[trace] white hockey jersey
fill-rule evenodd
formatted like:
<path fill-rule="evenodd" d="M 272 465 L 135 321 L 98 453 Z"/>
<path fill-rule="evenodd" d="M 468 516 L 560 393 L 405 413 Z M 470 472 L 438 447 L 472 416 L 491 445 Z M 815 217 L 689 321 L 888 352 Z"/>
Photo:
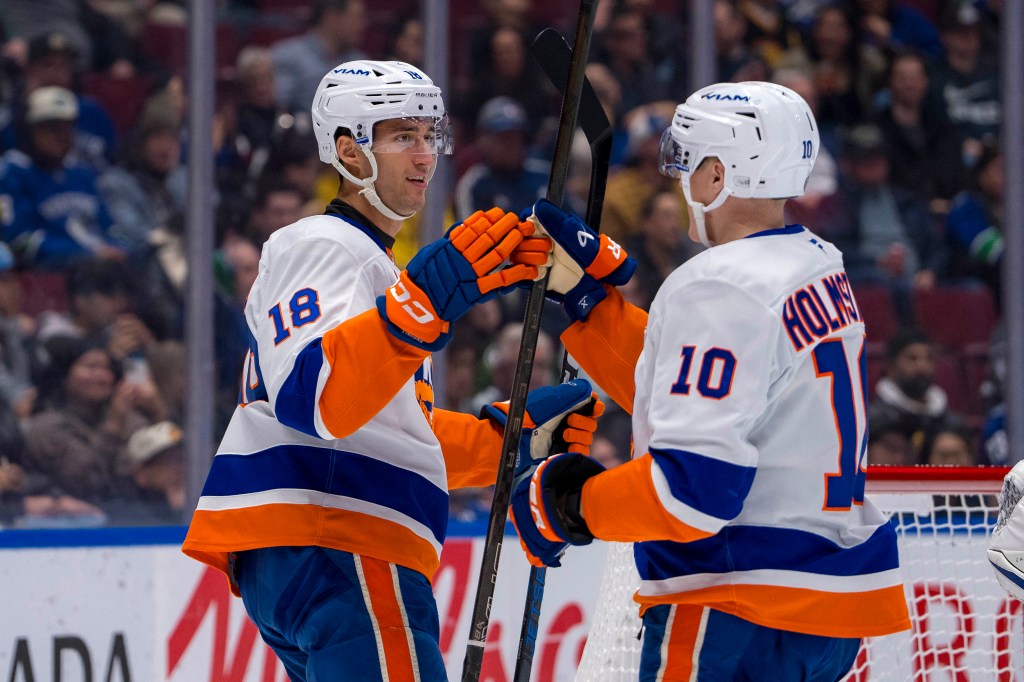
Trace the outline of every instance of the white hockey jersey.
<path fill-rule="evenodd" d="M 705 251 L 678 268 L 659 289 L 648 318 L 614 294 L 583 323 L 574 324 L 562 337 L 568 349 L 592 377 L 632 414 L 635 459 L 588 481 L 583 491 L 582 512 L 596 538 L 636 542 L 635 556 L 642 583 L 636 598 L 642 605 L 697 602 L 765 626 L 818 635 L 853 637 L 881 635 L 909 628 L 894 531 L 864 494 L 866 441 L 865 330 L 838 250 L 799 225 L 764 231 Z"/>
<path fill-rule="evenodd" d="M 448 488 L 494 483 L 502 433 L 490 422 L 433 408 L 429 353 L 393 338 L 376 310 L 376 300 L 399 276 L 380 233 L 340 214 L 308 217 L 274 233 L 264 246 L 258 275 L 245 305 L 251 339 L 240 399 L 214 460 L 183 547 L 184 553 L 227 572 L 229 553 L 256 547 L 318 545 L 373 556 L 432 575 L 436 569 L 448 522 Z"/>

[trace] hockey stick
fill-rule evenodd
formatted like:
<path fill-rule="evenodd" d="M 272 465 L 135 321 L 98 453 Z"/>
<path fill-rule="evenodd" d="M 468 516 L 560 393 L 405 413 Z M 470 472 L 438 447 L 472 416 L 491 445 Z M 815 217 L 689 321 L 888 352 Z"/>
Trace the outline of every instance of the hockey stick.
<path fill-rule="evenodd" d="M 592 163 L 590 185 L 586 210 L 585 222 L 596 231 L 600 233 L 600 225 L 609 167 L 612 143 L 612 126 L 598 97 L 589 80 L 584 77 L 578 115 L 578 123 L 586 138 L 591 151 Z M 572 50 L 561 34 L 553 28 L 546 28 L 539 33 L 531 47 L 531 51 L 550 81 L 562 92 L 563 85 L 568 79 Z"/>
<path fill-rule="evenodd" d="M 463 666 L 462 682 L 478 682 L 481 672 L 491 606 L 495 589 L 500 555 L 525 411 L 525 406 L 538 338 L 547 280 L 546 276 L 534 282 L 530 289 L 523 321 L 523 333 L 513 381 L 498 470 L 471 622 L 471 629 Z M 547 194 L 547 198 L 557 205 L 561 205 L 569 165 L 571 144 L 575 127 L 597 0 L 582 0 L 577 23 L 575 45 L 562 104 Z"/>
<path fill-rule="evenodd" d="M 578 121 L 591 149 L 591 174 L 585 220 L 595 231 L 599 231 L 602 206 L 609 167 L 612 137 L 612 127 L 602 106 L 588 79 L 584 78 L 578 115 Z M 539 627 L 540 611 L 544 593 L 546 576 L 546 568 L 531 567 L 525 604 L 513 682 L 529 682 Z M 573 51 L 560 33 L 548 27 L 538 34 L 531 47 L 532 52 L 551 82 L 561 91 L 568 78 Z M 578 371 L 570 362 L 567 350 L 562 358 L 562 383 L 576 378 Z"/>

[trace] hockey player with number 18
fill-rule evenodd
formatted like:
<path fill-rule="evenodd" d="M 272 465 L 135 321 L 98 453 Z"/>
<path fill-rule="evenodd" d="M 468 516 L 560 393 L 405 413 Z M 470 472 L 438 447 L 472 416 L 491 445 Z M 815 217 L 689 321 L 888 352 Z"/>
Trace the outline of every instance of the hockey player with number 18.
<path fill-rule="evenodd" d="M 321 159 L 340 173 L 339 194 L 324 212 L 279 229 L 266 243 L 245 310 L 250 337 L 240 401 L 217 452 L 183 546 L 184 553 L 224 572 L 265 640 L 282 661 L 292 682 L 339 680 L 447 680 L 439 645 L 439 621 L 431 586 L 448 523 L 448 489 L 494 484 L 506 417 L 500 405 L 491 406 L 483 419 L 433 407 L 430 354 L 447 344 L 457 320 L 475 305 L 538 275 L 536 266 L 505 266 L 508 254 L 534 227 L 498 209 L 474 214 L 418 253 L 401 272 L 391 258 L 391 247 L 403 221 L 420 209 L 439 155 L 452 151 L 441 92 L 423 72 L 405 63 L 360 61 L 341 64 L 323 77 L 311 109 Z M 587 453 L 596 418 L 572 413 L 592 401 L 590 385 L 583 381 L 538 389 L 528 395 L 521 445 L 546 456 L 543 437 L 569 441 L 577 452 Z"/>
<path fill-rule="evenodd" d="M 534 217 L 555 243 L 548 295 L 560 298 L 574 321 L 561 340 L 587 373 L 632 415 L 635 458 L 609 471 L 572 453 L 552 457 L 512 493 L 512 513 L 525 550 L 533 563 L 553 565 L 568 544 L 585 544 L 594 538 L 635 543 L 635 560 L 642 581 L 637 595 L 644 624 L 640 680 L 797 680 L 830 682 L 841 679 L 853 665 L 863 637 L 890 634 L 910 627 L 894 531 L 864 493 L 866 458 L 864 326 L 838 250 L 801 225 L 784 225 L 784 200 L 802 194 L 818 150 L 819 134 L 809 106 L 794 91 L 768 82 L 723 83 L 699 90 L 679 106 L 662 140 L 662 172 L 679 178 L 690 209 L 690 237 L 710 247 L 671 273 L 658 292 L 648 314 L 626 303 L 614 287 L 627 279 L 630 261 L 620 246 L 543 200 L 534 207 Z M 546 242 L 533 238 L 519 246 L 512 262 L 541 264 Z"/>

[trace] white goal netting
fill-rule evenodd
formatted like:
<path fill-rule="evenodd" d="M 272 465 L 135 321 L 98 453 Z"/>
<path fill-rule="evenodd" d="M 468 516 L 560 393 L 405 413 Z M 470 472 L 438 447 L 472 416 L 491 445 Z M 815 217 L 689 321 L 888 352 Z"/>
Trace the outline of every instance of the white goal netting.
<path fill-rule="evenodd" d="M 899 537 L 899 552 L 913 628 L 908 632 L 865 640 L 854 668 L 844 682 L 1024 682 L 1024 605 L 1008 597 L 996 581 L 984 551 L 998 514 L 998 492 L 1005 469 L 916 467 L 911 469 L 873 470 L 868 478 L 868 494 L 889 515 Z M 640 655 L 640 622 L 632 596 L 639 584 L 630 544 L 611 543 L 589 636 L 576 677 L 577 682 L 636 682 Z"/>

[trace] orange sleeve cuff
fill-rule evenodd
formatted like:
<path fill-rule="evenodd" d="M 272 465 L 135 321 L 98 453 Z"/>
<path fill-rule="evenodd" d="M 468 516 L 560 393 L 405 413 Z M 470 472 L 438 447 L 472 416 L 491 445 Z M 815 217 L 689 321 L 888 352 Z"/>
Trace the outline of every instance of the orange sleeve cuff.
<path fill-rule="evenodd" d="M 597 538 L 608 541 L 629 542 L 664 540 L 679 542 L 689 542 L 711 536 L 705 531 L 699 530 L 680 521 L 669 513 L 662 505 L 654 488 L 651 472 L 652 458 L 649 453 L 593 477 L 583 485 L 581 501 L 581 513 L 591 533 Z"/>
<path fill-rule="evenodd" d="M 452 490 L 467 487 L 483 487 L 495 484 L 504 432 L 491 419 L 479 419 L 467 414 L 434 408 L 433 413 L 433 430 L 441 446 L 447 472 L 448 488 Z"/>
<path fill-rule="evenodd" d="M 631 415 L 635 390 L 634 375 L 637 361 L 643 348 L 644 336 L 648 317 L 645 311 L 626 302 L 620 293 L 613 287 L 606 286 L 608 297 L 594 308 L 586 320 L 574 323 L 561 336 L 561 341 L 572 356 L 595 382 L 621 407 Z"/>
<path fill-rule="evenodd" d="M 391 334 L 376 310 L 372 309 L 342 323 L 325 333 L 322 338 L 322 349 L 331 369 L 319 400 L 319 407 L 322 419 L 329 432 L 336 438 L 343 438 L 353 433 L 365 424 L 390 402 L 402 387 L 415 373 L 430 353 L 400 340 Z"/>

